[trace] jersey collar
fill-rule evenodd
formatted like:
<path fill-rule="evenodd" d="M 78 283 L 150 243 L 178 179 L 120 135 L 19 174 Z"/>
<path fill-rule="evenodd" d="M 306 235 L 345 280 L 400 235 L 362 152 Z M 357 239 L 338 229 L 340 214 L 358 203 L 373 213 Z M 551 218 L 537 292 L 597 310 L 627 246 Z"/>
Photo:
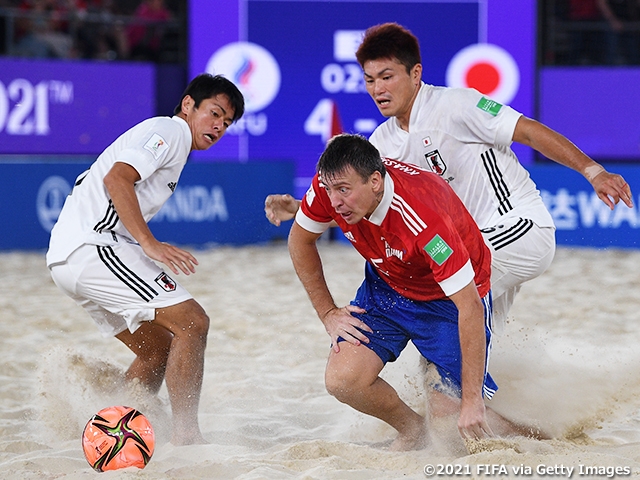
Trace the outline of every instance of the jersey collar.
<path fill-rule="evenodd" d="M 391 204 L 394 194 L 394 183 L 388 171 L 384 179 L 384 188 L 383 197 L 380 203 L 376 208 L 369 218 L 368 221 L 378 226 L 380 226 L 382 222 L 386 216 Z"/>

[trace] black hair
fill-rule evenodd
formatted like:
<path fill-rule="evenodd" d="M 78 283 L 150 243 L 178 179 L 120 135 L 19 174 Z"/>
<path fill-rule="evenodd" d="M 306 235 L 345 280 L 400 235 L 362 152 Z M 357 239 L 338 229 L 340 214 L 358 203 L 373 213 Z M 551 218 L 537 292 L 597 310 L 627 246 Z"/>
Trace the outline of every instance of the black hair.
<path fill-rule="evenodd" d="M 317 164 L 317 171 L 323 179 L 329 179 L 343 173 L 351 166 L 359 175 L 366 182 L 375 171 L 379 171 L 384 179 L 386 171 L 377 148 L 364 137 L 356 134 L 341 134 L 332 138 L 328 143 Z"/>
<path fill-rule="evenodd" d="M 233 122 L 237 121 L 243 116 L 245 107 L 243 95 L 236 86 L 232 82 L 221 75 L 212 75 L 208 73 L 204 73 L 195 77 L 188 85 L 183 93 L 179 103 L 174 110 L 174 115 L 180 113 L 182 109 L 182 102 L 187 95 L 194 99 L 194 107 L 197 109 L 202 101 L 214 97 L 219 94 L 223 94 L 227 96 L 231 105 L 234 110 Z"/>
<path fill-rule="evenodd" d="M 388 59 L 396 59 L 403 65 L 409 74 L 414 65 L 421 63 L 421 58 L 419 42 L 415 35 L 410 31 L 404 27 L 396 23 L 385 23 L 373 26 L 366 30 L 363 40 L 356 53 L 356 57 L 361 67 L 364 67 L 364 63 L 371 60 Z"/>

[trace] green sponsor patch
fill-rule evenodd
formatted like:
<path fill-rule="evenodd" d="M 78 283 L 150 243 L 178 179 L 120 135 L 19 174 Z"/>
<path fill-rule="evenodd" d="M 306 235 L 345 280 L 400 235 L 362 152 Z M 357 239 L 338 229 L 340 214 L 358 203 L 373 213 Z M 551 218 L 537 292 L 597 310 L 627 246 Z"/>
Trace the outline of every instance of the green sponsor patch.
<path fill-rule="evenodd" d="M 478 103 L 477 107 L 486 112 L 494 116 L 496 116 L 502 107 L 502 105 L 492 100 L 485 98 L 487 97 L 482 97 Z"/>
<path fill-rule="evenodd" d="M 423 248 L 427 253 L 438 265 L 442 265 L 450 256 L 454 252 L 439 235 L 435 235 L 433 239 Z"/>

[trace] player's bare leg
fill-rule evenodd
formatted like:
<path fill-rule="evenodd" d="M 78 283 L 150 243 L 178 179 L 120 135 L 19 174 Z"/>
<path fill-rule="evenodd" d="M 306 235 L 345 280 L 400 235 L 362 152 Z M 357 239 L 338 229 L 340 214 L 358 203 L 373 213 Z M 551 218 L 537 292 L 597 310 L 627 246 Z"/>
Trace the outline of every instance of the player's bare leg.
<path fill-rule="evenodd" d="M 506 437 L 515 435 L 528 437 L 539 440 L 551 438 L 538 428 L 524 425 L 513 422 L 505 418 L 487 406 L 486 410 L 487 422 L 494 434 L 500 437 Z M 429 393 L 429 405 L 430 415 L 435 418 L 453 415 L 458 415 L 460 412 L 460 400 L 455 397 L 449 396 L 441 392 L 431 389 Z"/>
<path fill-rule="evenodd" d="M 414 450 L 424 448 L 427 442 L 427 436 L 425 419 L 414 411 L 399 398 L 395 389 L 378 376 L 384 365 L 375 352 L 364 346 L 357 346 L 341 341 L 339 354 L 331 350 L 325 374 L 325 381 L 328 392 L 342 402 L 365 414 L 371 415 L 384 421 L 393 427 L 398 431 L 398 436 L 389 448 L 393 450 Z"/>
<path fill-rule="evenodd" d="M 157 394 L 164 379 L 167 361 L 173 336 L 169 330 L 152 322 L 144 322 L 133 334 L 126 330 L 115 336 L 130 349 L 137 356 L 126 373 L 126 380 L 131 381 L 136 379 L 152 393 Z"/>
<path fill-rule="evenodd" d="M 174 335 L 168 357 L 165 376 L 171 404 L 173 417 L 173 433 L 171 442 L 176 445 L 199 444 L 208 444 L 201 433 L 198 422 L 198 409 L 204 370 L 204 357 L 209 326 L 209 319 L 203 309 L 195 300 L 191 299 L 176 305 L 156 310 L 156 318 L 154 322 L 170 331 Z"/>

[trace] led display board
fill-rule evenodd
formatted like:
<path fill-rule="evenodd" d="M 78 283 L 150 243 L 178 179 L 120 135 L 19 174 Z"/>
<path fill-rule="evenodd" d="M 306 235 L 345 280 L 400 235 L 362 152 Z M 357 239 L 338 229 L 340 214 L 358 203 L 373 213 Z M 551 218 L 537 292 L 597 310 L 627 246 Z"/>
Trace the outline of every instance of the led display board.
<path fill-rule="evenodd" d="M 98 154 L 126 130 L 155 113 L 155 69 L 151 64 L 119 63 L 107 63 L 83 61 L 29 60 L 0 58 L 0 154 Z"/>
<path fill-rule="evenodd" d="M 384 119 L 365 90 L 361 71 L 354 54 L 367 27 L 384 22 L 397 22 L 410 29 L 420 40 L 424 71 L 423 80 L 434 85 L 473 86 L 484 93 L 529 115 L 533 113 L 532 81 L 534 56 L 535 0 L 495 0 L 383 1 L 251 0 L 191 0 L 189 5 L 190 45 L 190 77 L 204 71 L 223 74 L 239 86 L 245 96 L 247 107 L 245 116 L 216 147 L 207 152 L 193 152 L 196 159 L 254 160 L 259 159 L 290 159 L 296 162 L 296 172 L 301 188 L 313 173 L 317 159 L 330 135 L 340 131 L 369 135 Z M 531 159 L 530 151 L 517 151 L 524 164 Z"/>

